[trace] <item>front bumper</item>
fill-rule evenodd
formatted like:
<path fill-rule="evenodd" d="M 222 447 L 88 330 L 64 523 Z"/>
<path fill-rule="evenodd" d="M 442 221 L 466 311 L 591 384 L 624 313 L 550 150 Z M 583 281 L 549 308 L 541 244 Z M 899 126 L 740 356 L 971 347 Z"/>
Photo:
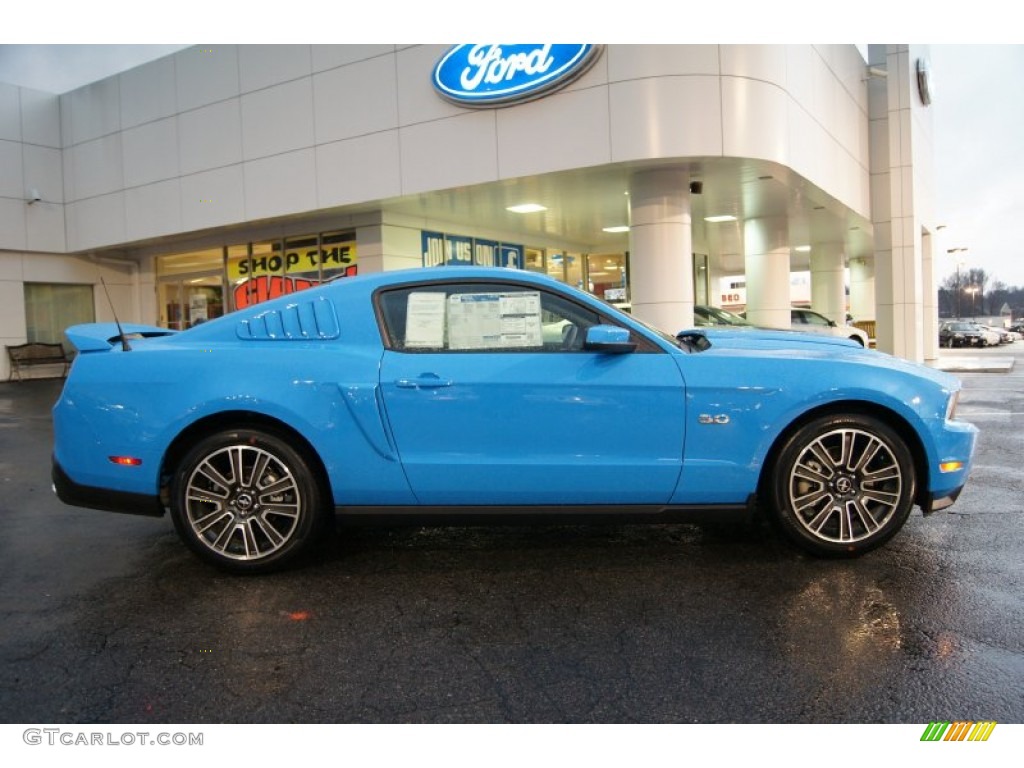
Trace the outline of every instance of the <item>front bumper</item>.
<path fill-rule="evenodd" d="M 952 491 L 941 494 L 934 494 L 930 495 L 922 509 L 925 515 L 948 508 L 954 504 L 963 489 L 963 485 Z"/>

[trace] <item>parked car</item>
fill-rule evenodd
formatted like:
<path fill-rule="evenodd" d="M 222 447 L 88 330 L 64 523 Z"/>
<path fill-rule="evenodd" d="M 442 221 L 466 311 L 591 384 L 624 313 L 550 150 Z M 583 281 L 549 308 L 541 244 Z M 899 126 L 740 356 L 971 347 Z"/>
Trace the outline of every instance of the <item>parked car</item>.
<path fill-rule="evenodd" d="M 986 325 L 982 325 L 983 330 L 987 330 L 996 335 L 998 339 L 997 344 L 1008 344 L 1014 342 L 1014 335 L 1008 329 L 995 326 Z"/>
<path fill-rule="evenodd" d="M 845 339 L 757 329 L 691 329 L 675 337 L 651 328 L 594 297 L 544 276 L 514 269 L 450 268 L 393 272 L 349 278 L 259 304 L 179 332 L 145 326 L 79 325 L 65 331 L 78 353 L 54 410 L 53 482 L 59 498 L 71 505 L 171 518 L 183 541 L 204 560 L 235 572 L 265 572 L 297 561 L 327 536 L 335 513 L 350 522 L 400 520 L 408 523 L 615 520 L 666 522 L 766 512 L 788 539 L 815 556 L 854 557 L 882 545 L 900 530 L 915 504 L 928 512 L 952 505 L 968 479 L 977 429 L 955 418 L 960 381 L 949 374 L 876 352 Z"/>
<path fill-rule="evenodd" d="M 853 340 L 866 348 L 870 345 L 870 340 L 866 332 L 859 328 L 849 325 L 839 325 L 822 314 L 813 310 L 800 308 L 791 308 L 791 329 L 806 333 L 814 333 Z M 746 312 L 739 316 L 746 321 Z"/>
<path fill-rule="evenodd" d="M 840 325 L 820 313 L 810 309 L 794 308 L 791 312 L 791 325 L 793 329 L 798 330 L 848 338 L 858 342 L 864 347 L 869 346 L 869 336 L 861 329 L 851 325 Z"/>
<path fill-rule="evenodd" d="M 977 323 L 965 321 L 947 321 L 940 324 L 939 335 L 939 344 L 943 347 L 985 347 L 999 344 L 999 334 L 984 328 Z"/>
<path fill-rule="evenodd" d="M 694 305 L 694 327 L 711 327 L 720 326 L 743 327 L 754 327 L 752 323 L 739 315 L 717 307 L 706 305 Z"/>

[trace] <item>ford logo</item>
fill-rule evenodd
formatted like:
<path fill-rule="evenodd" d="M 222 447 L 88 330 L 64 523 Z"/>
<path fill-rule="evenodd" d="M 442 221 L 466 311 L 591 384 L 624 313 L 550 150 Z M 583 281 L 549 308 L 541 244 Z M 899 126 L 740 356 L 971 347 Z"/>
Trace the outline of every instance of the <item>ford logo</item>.
<path fill-rule="evenodd" d="M 587 70 L 599 54 L 601 46 L 586 44 L 463 44 L 452 47 L 438 62 L 433 71 L 433 85 L 442 96 L 463 106 L 482 106 L 506 105 L 536 98 L 569 83 Z"/>

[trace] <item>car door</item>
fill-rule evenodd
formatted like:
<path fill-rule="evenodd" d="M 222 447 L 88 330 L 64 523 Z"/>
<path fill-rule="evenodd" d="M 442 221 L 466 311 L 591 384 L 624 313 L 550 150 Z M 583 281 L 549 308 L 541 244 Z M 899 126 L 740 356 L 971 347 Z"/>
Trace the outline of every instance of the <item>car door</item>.
<path fill-rule="evenodd" d="M 682 376 L 671 355 L 636 332 L 637 351 L 617 354 L 584 350 L 585 330 L 606 320 L 598 312 L 558 292 L 517 283 L 426 283 L 381 293 L 376 299 L 386 342 L 379 376 L 386 414 L 409 483 L 422 505 L 580 505 L 665 503 L 671 497 L 681 471 L 685 404 Z"/>

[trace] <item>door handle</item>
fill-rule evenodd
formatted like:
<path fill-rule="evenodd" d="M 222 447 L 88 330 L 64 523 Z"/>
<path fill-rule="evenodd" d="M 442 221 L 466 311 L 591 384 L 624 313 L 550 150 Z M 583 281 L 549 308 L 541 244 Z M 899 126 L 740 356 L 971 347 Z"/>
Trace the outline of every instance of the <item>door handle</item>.
<path fill-rule="evenodd" d="M 404 378 L 398 379 L 395 383 L 397 387 L 402 388 L 422 389 L 439 388 L 452 386 L 453 382 L 450 380 L 442 379 L 435 374 L 430 373 L 426 373 L 414 378 Z"/>

